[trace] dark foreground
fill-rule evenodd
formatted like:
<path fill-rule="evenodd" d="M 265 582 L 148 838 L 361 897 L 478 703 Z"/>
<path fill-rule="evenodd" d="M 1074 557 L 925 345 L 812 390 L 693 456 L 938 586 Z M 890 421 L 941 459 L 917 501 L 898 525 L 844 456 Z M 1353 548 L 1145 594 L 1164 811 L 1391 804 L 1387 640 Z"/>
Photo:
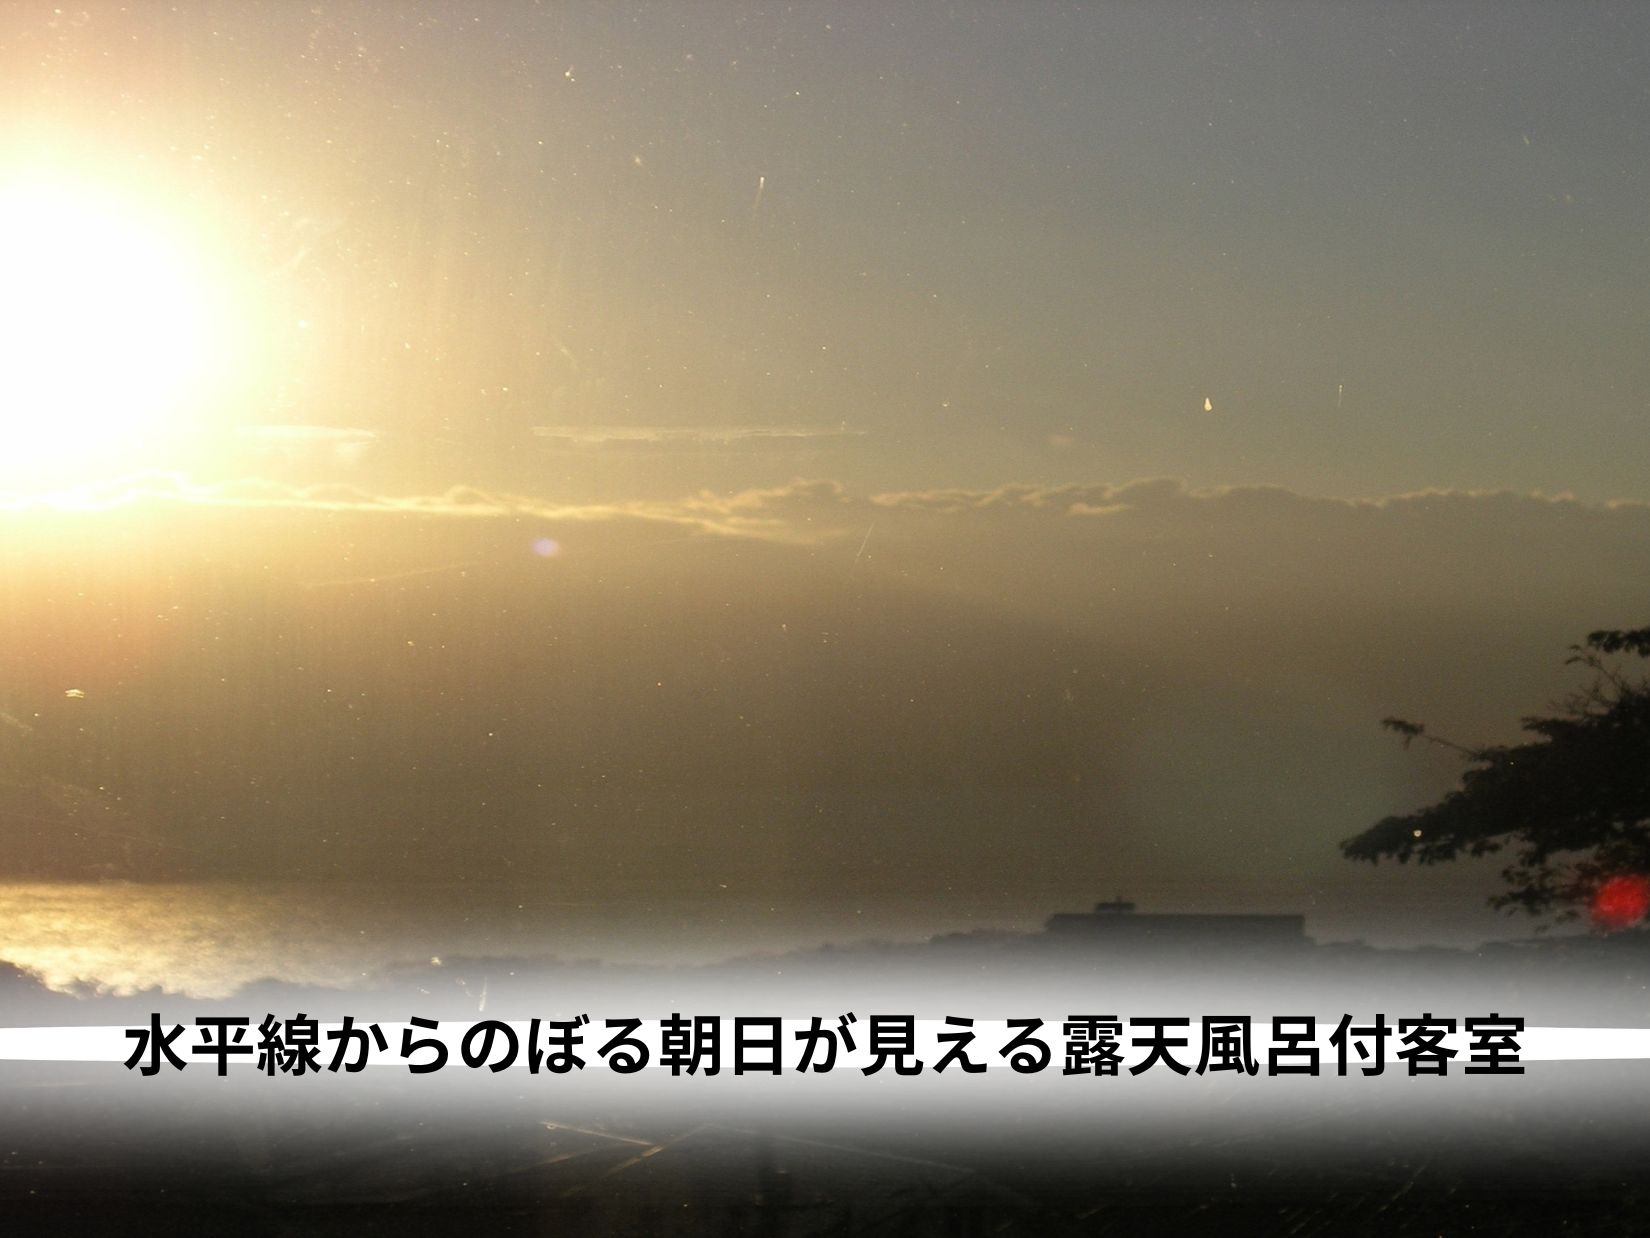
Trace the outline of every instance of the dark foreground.
<path fill-rule="evenodd" d="M 1151 1165 L 1016 1164 L 1002 1157 L 983 1167 L 719 1127 L 698 1127 L 654 1139 L 544 1125 L 496 1132 L 491 1140 L 426 1131 L 329 1131 L 325 1140 L 265 1139 L 254 1132 L 228 1142 L 187 1135 L 139 1156 L 89 1140 L 50 1159 L 7 1157 L 0 1171 L 8 1232 L 234 1233 L 238 1234 L 829 1235 L 866 1234 L 979 1235 L 1268 1233 L 1301 1236 L 1324 1234 L 1636 1234 L 1650 1226 L 1650 1199 L 1637 1166 L 1515 1174 L 1463 1169 L 1445 1158 L 1375 1159 L 1364 1170 L 1306 1171 L 1259 1157 L 1232 1156 L 1219 1168 L 1184 1169 L 1166 1157 Z"/>
<path fill-rule="evenodd" d="M 546 1079 L 478 1073 L 411 1078 L 401 1068 L 311 1079 L 218 1079 L 206 1070 L 145 1080 L 113 1063 L 0 1063 L 0 1197 L 7 1233 L 244 1234 L 846 1235 L 1275 1234 L 1635 1234 L 1650 1232 L 1650 1061 L 1532 1062 L 1528 1074 L 1497 1080 L 1243 1079 L 1222 1090 L 1197 1079 L 1152 1081 L 973 1078 L 922 1080 L 778 1080 L 656 1081 L 658 1101 L 618 1103 Z M 1159 957 L 1127 974 L 1087 954 L 1043 957 L 1016 945 L 922 948 L 894 958 L 783 958 L 707 972 L 628 972 L 483 963 L 398 975 L 391 987 L 332 994 L 263 987 L 221 1005 L 241 1013 L 301 1009 L 324 1016 L 475 1018 L 474 993 L 486 990 L 488 1016 L 515 1017 L 547 1007 L 613 1012 L 650 999 L 703 1010 L 972 1009 L 1004 993 L 1015 1012 L 1154 1007 L 1166 991 L 1189 993 L 1190 1009 L 1219 1009 L 1247 994 L 1262 1008 L 1520 1010 L 1536 1025 L 1650 1027 L 1650 950 L 1632 943 L 1509 955 L 1383 956 L 1302 950 L 1267 959 Z M 44 992 L 14 973 L 9 1026 L 134 1025 L 171 1002 L 162 994 L 82 1000 Z M 806 1111 L 804 1100 L 845 1096 L 846 1117 Z"/>

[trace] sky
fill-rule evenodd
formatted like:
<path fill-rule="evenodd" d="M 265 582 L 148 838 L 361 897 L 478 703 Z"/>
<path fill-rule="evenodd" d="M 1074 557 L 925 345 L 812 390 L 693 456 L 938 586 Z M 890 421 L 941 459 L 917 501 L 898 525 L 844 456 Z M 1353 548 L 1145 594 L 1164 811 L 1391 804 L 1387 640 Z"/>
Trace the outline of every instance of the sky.
<path fill-rule="evenodd" d="M 1642 625 L 1650 554 L 1646 329 L 1650 11 L 1627 5 L 500 4 L 7 5 L 0 29 L 0 260 L 29 275 L 0 296 L 9 383 L 0 377 L 6 769 L 43 772 L 203 872 L 424 875 L 491 868 L 846 899 L 873 890 L 990 891 L 1048 909 L 1127 887 L 1187 906 L 1336 910 L 1348 932 L 1480 904 L 1494 872 L 1375 873 L 1339 859 L 1337 841 L 1447 791 L 1461 770 L 1445 753 L 1402 751 L 1377 725 L 1397 713 L 1471 742 L 1501 741 L 1576 686 L 1563 652 L 1593 628 Z"/>
<path fill-rule="evenodd" d="M 77 863 L 108 864 L 129 839 L 160 839 L 156 875 L 505 884 L 509 898 L 692 900 L 718 917 L 845 904 L 917 933 L 944 922 L 1027 923 L 1121 893 L 1151 909 L 1304 912 L 1319 939 L 1464 942 L 1529 930 L 1483 911 L 1499 866 L 1492 860 L 1425 870 L 1348 863 L 1337 845 L 1385 816 L 1429 804 L 1462 773 L 1454 752 L 1400 745 L 1379 720 L 1397 714 L 1462 743 L 1516 740 L 1518 717 L 1547 712 L 1584 683 L 1565 648 L 1601 623 L 1636 623 L 1650 571 L 1650 505 L 1441 493 L 1378 501 L 1315 500 L 1278 487 L 1193 491 L 1176 482 L 859 495 L 828 481 L 669 502 L 558 506 L 472 489 L 398 500 L 357 489 L 248 481 L 205 487 L 161 479 L 11 505 L 0 541 L 0 795 L 13 816 L 11 855 L 49 865 L 63 847 L 53 816 L 71 806 Z"/>
<path fill-rule="evenodd" d="M 1271 483 L 1321 495 L 1372 497 L 1430 487 L 1570 492 L 1591 500 L 1647 497 L 1638 460 L 1650 446 L 1644 361 L 1648 15 L 1634 6 L 956 5 L 380 4 L 230 5 L 8 7 L 0 46 L 11 149 L 122 177 L 139 167 L 206 221 L 256 320 L 257 356 L 213 423 L 326 425 L 405 437 L 386 485 L 443 472 L 566 498 L 737 487 L 821 474 L 874 488 L 1183 477 L 1197 485 Z M 710 445 L 693 460 L 584 460 L 531 440 L 533 428 L 804 428 L 812 440 L 767 453 Z"/>

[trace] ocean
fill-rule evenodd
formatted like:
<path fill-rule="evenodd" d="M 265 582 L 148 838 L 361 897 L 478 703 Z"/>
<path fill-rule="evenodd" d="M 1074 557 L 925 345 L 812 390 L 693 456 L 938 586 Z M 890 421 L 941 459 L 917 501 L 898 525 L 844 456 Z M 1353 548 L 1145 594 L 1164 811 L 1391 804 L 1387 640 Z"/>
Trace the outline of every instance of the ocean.
<path fill-rule="evenodd" d="M 93 882 L 0 882 L 0 958 L 34 971 L 52 988 L 127 994 L 153 989 L 203 998 L 222 997 L 259 980 L 344 989 L 370 983 L 388 968 L 467 958 L 689 964 L 871 941 L 915 942 L 951 932 L 1035 932 L 1052 911 L 1084 909 L 1083 898 L 985 891 L 915 898 L 897 892 L 835 899 L 732 890 L 686 897 L 653 891 L 609 890 L 595 894 L 520 885 L 217 881 L 169 883 Z M 1308 934 L 1320 942 L 1357 939 L 1380 945 L 1471 946 L 1488 939 L 1527 936 L 1528 924 L 1490 914 L 1480 905 L 1412 900 L 1398 907 L 1315 906 L 1287 898 L 1256 907 L 1207 906 L 1189 889 L 1140 899 L 1142 910 L 1306 911 Z"/>

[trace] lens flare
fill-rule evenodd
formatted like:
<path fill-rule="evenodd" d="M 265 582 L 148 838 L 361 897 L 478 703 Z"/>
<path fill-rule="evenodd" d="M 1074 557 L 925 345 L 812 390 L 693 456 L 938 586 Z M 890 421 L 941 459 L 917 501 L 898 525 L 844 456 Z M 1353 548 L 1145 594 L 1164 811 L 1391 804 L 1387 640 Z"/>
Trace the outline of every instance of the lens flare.
<path fill-rule="evenodd" d="M 1640 875 L 1630 874 L 1611 877 L 1602 884 L 1595 893 L 1591 905 L 1591 917 L 1595 926 L 1610 931 L 1616 931 L 1630 927 L 1642 921 L 1650 910 L 1650 878 Z"/>

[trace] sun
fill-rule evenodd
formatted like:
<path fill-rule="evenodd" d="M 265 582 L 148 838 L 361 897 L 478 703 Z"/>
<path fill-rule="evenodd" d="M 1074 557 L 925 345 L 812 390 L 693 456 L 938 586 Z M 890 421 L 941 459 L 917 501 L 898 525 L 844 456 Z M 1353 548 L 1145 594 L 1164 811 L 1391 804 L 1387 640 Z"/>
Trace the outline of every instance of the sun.
<path fill-rule="evenodd" d="M 142 455 L 145 445 L 175 432 L 199 412 L 230 363 L 229 306 L 209 261 L 192 246 L 184 223 L 151 204 L 95 184 L 39 177 L 0 180 L 0 483 L 72 479 Z"/>

